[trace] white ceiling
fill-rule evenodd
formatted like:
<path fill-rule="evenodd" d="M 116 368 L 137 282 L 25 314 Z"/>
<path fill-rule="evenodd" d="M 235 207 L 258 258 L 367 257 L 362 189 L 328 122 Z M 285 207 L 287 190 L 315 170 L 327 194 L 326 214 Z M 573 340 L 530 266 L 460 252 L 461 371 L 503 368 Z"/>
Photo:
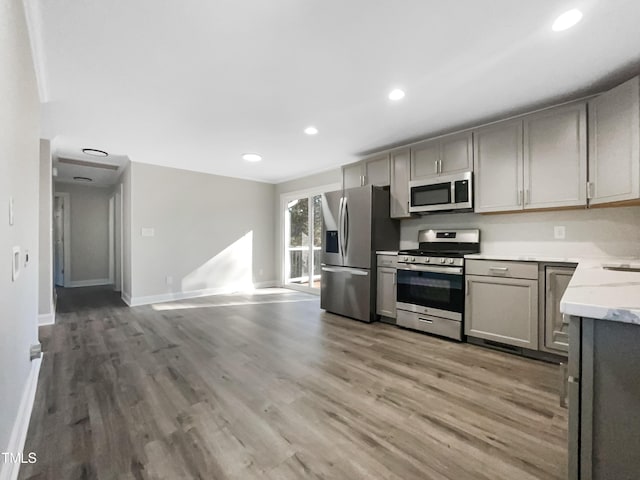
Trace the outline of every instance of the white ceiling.
<path fill-rule="evenodd" d="M 43 134 L 75 147 L 94 147 L 129 156 L 130 160 L 275 182 L 330 168 L 356 159 L 358 154 L 434 133 L 592 92 L 635 71 L 640 61 L 640 2 L 636 0 L 537 0 L 533 1 L 489 0 L 200 0 L 168 1 L 48 0 L 32 4 L 28 11 L 43 96 Z M 555 33 L 550 28 L 556 16 L 573 7 L 584 11 L 584 20 L 571 30 Z M 406 90 L 406 99 L 396 103 L 387 100 L 388 91 L 398 85 Z M 253 165 L 239 159 L 244 152 L 259 152 L 265 160 Z M 321 131 L 311 138 L 302 132 L 310 124 Z"/>
<path fill-rule="evenodd" d="M 63 144 L 57 140 L 53 143 L 53 149 L 55 152 L 53 156 L 53 166 L 56 170 L 55 181 L 63 183 L 78 183 L 89 186 L 105 187 L 115 185 L 127 164 L 129 160 L 126 156 L 110 155 L 107 157 L 97 157 L 85 153 L 79 148 Z M 76 179 L 73 177 L 84 177 L 92 180 L 89 182 Z"/>

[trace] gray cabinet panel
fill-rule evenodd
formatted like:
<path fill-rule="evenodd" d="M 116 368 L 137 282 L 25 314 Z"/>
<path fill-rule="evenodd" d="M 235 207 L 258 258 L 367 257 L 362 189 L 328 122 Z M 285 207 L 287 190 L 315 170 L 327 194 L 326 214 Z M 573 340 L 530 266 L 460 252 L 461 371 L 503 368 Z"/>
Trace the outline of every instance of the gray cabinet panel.
<path fill-rule="evenodd" d="M 440 145 L 440 140 L 432 140 L 430 141 L 423 142 L 411 147 L 411 180 L 415 180 L 423 178 L 435 177 L 439 175 Z"/>
<path fill-rule="evenodd" d="M 363 164 L 360 162 L 348 165 L 342 167 L 342 183 L 343 189 L 355 188 L 363 185 Z"/>
<path fill-rule="evenodd" d="M 523 185 L 522 160 L 523 125 L 521 120 L 517 120 L 494 125 L 477 130 L 474 134 L 475 189 L 475 212 L 492 212 L 522 210 Z"/>
<path fill-rule="evenodd" d="M 587 157 L 586 104 L 580 103 L 549 110 L 525 117 L 524 122 L 524 209 L 550 208 L 586 205 Z"/>
<path fill-rule="evenodd" d="M 390 155 L 391 171 L 390 198 L 390 214 L 391 218 L 410 218 L 409 207 L 410 154 L 409 147 L 400 150 L 392 151 Z"/>
<path fill-rule="evenodd" d="M 377 314 L 383 316 L 390 318 L 396 318 L 396 274 L 397 272 L 395 268 L 379 267 L 377 271 Z"/>
<path fill-rule="evenodd" d="M 390 184 L 390 174 L 389 155 L 385 154 L 364 161 L 364 184 L 378 186 L 386 186 Z"/>
<path fill-rule="evenodd" d="M 463 132 L 419 143 L 411 147 L 411 180 L 433 177 L 443 174 L 448 174 L 473 170 L 473 132 Z"/>
<path fill-rule="evenodd" d="M 444 137 L 441 141 L 441 157 L 440 174 L 448 174 L 473 170 L 473 141 L 472 132 L 463 132 L 465 133 Z"/>
<path fill-rule="evenodd" d="M 467 335 L 534 350 L 538 348 L 538 280 L 503 278 L 466 275 L 467 292 L 465 315 L 465 331 Z"/>
<path fill-rule="evenodd" d="M 635 78 L 589 101 L 589 180 L 591 188 L 590 204 L 596 204 L 631 200 L 640 198 L 640 76 Z"/>
<path fill-rule="evenodd" d="M 563 317 L 560 311 L 560 302 L 576 268 L 566 267 L 546 267 L 545 272 L 545 303 L 544 342 L 547 349 L 563 352 L 568 352 L 569 339 L 568 336 L 568 325 L 563 322 Z"/>

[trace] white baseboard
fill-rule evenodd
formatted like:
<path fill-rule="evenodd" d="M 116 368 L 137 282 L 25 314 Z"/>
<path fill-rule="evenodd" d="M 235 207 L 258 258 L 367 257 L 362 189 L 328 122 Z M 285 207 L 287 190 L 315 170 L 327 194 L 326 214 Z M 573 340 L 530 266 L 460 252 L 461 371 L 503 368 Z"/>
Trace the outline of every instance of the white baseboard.
<path fill-rule="evenodd" d="M 123 291 L 121 293 L 121 298 L 127 306 L 131 307 L 132 306 L 131 301 L 132 301 L 131 296 L 127 293 Z"/>
<path fill-rule="evenodd" d="M 251 291 L 252 289 L 276 287 L 279 283 L 275 280 L 255 283 L 251 286 L 240 287 L 236 286 L 228 286 L 184 292 L 171 292 L 163 294 L 137 297 L 122 296 L 123 300 L 131 307 L 187 299 L 215 295 L 228 294 L 246 291 Z"/>
<path fill-rule="evenodd" d="M 93 286 L 99 286 L 110 285 L 113 283 L 107 278 L 102 279 L 85 280 L 79 281 L 73 281 L 69 283 L 68 288 L 88 287 Z"/>
<path fill-rule="evenodd" d="M 55 311 L 51 312 L 53 313 L 45 314 L 39 314 L 38 317 L 38 325 L 41 326 L 51 325 L 55 324 Z"/>
<path fill-rule="evenodd" d="M 38 358 L 31 362 L 31 368 L 27 382 L 21 400 L 17 416 L 12 430 L 7 452 L 15 454 L 23 452 L 35 398 L 37 388 L 37 384 L 42 358 Z M 20 463 L 8 463 L 0 462 L 0 480 L 17 480 L 20 467 Z M 24 459 L 28 458 L 28 452 L 24 452 Z"/>

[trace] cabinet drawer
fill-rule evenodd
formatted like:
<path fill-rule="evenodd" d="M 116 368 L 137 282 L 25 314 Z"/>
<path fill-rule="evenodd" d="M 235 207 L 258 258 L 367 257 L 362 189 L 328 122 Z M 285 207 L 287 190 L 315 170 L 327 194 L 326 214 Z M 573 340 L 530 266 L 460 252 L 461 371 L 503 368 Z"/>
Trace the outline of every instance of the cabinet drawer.
<path fill-rule="evenodd" d="M 465 265 L 467 275 L 491 276 L 509 278 L 518 278 L 536 280 L 538 279 L 538 264 L 534 262 L 491 261 L 487 260 L 466 260 Z"/>
<path fill-rule="evenodd" d="M 380 267 L 390 267 L 394 268 L 397 267 L 397 256 L 395 255 L 377 255 L 377 266 Z"/>
<path fill-rule="evenodd" d="M 418 314 L 401 310 L 397 310 L 396 324 L 402 327 L 442 336 L 458 340 L 462 340 L 462 322 L 431 316 Z"/>

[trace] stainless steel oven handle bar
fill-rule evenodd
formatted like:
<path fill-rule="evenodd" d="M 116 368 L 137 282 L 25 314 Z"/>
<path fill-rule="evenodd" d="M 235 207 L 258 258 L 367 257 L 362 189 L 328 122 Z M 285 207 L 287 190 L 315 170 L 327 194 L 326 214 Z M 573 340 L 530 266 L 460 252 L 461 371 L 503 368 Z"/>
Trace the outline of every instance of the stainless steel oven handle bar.
<path fill-rule="evenodd" d="M 434 267 L 418 265 L 410 264 L 399 264 L 397 268 L 398 270 L 426 272 L 448 274 L 463 275 L 463 267 Z"/>

